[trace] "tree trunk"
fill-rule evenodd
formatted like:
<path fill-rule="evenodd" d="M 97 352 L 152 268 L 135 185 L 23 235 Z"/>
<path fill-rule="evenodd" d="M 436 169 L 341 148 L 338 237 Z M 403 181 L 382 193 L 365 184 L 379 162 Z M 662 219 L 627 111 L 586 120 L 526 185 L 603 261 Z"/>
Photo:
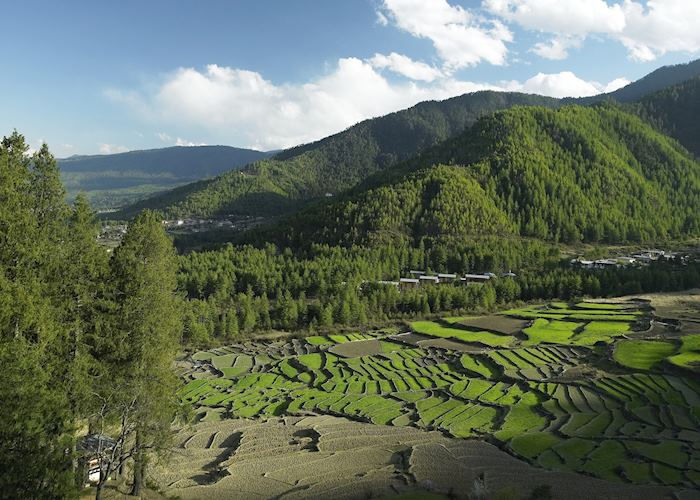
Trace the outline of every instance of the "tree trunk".
<path fill-rule="evenodd" d="M 130 495 L 140 497 L 144 482 L 145 468 L 145 459 L 143 451 L 140 449 L 141 445 L 141 436 L 140 431 L 137 430 L 136 437 L 136 443 L 137 451 L 134 456 L 134 477 L 132 489 Z"/>
<path fill-rule="evenodd" d="M 96 495 L 95 500 L 101 500 L 103 489 L 111 473 L 111 465 L 108 464 L 106 471 L 100 465 L 100 477 L 98 483 L 96 487 Z"/>

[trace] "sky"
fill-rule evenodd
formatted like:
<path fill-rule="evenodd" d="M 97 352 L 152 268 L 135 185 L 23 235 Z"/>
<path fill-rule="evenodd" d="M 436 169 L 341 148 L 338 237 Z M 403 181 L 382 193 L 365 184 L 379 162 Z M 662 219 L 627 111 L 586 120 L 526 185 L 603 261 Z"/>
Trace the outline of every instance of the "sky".
<path fill-rule="evenodd" d="M 177 145 L 220 144 L 264 150 L 280 149 L 320 139 L 366 119 L 409 107 L 424 100 L 441 99 L 485 89 L 528 92 L 558 97 L 591 95 L 616 89 L 664 65 L 683 63 L 700 57 L 700 0 L 244 0 L 198 1 L 170 0 L 0 1 L 2 24 L 0 43 L 4 49 L 0 71 L 0 136 L 17 129 L 35 149 L 45 141 L 58 158 L 78 154 L 104 154 Z"/>

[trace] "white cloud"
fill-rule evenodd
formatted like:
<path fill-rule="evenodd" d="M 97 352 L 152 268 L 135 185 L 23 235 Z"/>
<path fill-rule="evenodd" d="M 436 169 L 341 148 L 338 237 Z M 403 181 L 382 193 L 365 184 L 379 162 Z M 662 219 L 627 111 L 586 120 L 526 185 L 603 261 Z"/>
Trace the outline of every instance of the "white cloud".
<path fill-rule="evenodd" d="M 386 26 L 389 24 L 389 20 L 387 18 L 381 11 L 377 11 L 376 14 L 377 23 L 381 25 L 382 26 Z"/>
<path fill-rule="evenodd" d="M 573 35 L 585 35 L 592 32 L 619 32 L 625 27 L 625 15 L 621 6 L 616 4 L 610 5 L 604 0 L 483 0 L 483 7 L 492 13 L 508 21 L 515 22 L 527 29 L 551 33 L 557 33 Z"/>
<path fill-rule="evenodd" d="M 444 64 L 446 70 L 455 70 L 485 61 L 495 65 L 505 65 L 508 50 L 506 44 L 512 41 L 512 34 L 501 21 L 485 19 L 462 7 L 450 5 L 446 0 L 384 0 L 382 14 L 387 20 L 391 19 L 399 28 L 417 37 L 430 40 Z"/>
<path fill-rule="evenodd" d="M 568 58 L 568 52 L 570 48 L 577 48 L 581 46 L 583 40 L 579 37 L 573 36 L 559 36 L 553 38 L 548 42 L 543 42 L 535 44 L 531 50 L 531 51 L 544 58 L 552 60 L 562 60 Z"/>
<path fill-rule="evenodd" d="M 507 21 L 516 23 L 524 28 L 554 35 L 548 43 L 537 44 L 532 50 L 544 57 L 559 59 L 566 57 L 567 47 L 562 47 L 562 41 L 571 36 L 581 41 L 590 34 L 602 34 L 620 42 L 628 49 L 630 58 L 641 61 L 650 61 L 668 52 L 685 52 L 694 53 L 700 51 L 700 0 L 648 0 L 645 4 L 635 0 L 623 0 L 610 2 L 603 0 L 483 0 L 482 6 L 491 13 Z"/>
<path fill-rule="evenodd" d="M 626 86 L 632 82 L 625 78 L 617 78 L 610 82 L 602 89 L 604 93 L 614 92 L 614 91 Z"/>
<path fill-rule="evenodd" d="M 521 84 L 517 83 L 509 85 L 510 89 L 524 92 L 562 98 L 563 97 L 583 97 L 595 95 L 601 92 L 601 85 L 596 82 L 581 80 L 573 72 L 565 71 L 560 73 L 552 74 L 539 73 Z"/>
<path fill-rule="evenodd" d="M 184 146 L 188 147 L 197 146 L 205 146 L 208 144 L 204 143 L 197 143 L 183 139 L 179 137 L 177 139 L 176 137 L 175 145 L 178 146 Z"/>
<path fill-rule="evenodd" d="M 129 151 L 128 147 L 114 145 L 105 143 L 100 144 L 98 149 L 100 154 L 112 154 L 121 153 Z"/>
<path fill-rule="evenodd" d="M 673 52 L 677 51 L 695 53 L 700 51 L 700 2 L 696 0 L 649 0 L 645 8 L 638 2 L 626 0 L 623 6 L 627 21 L 627 27 L 617 36 L 629 51 L 632 58 L 641 61 L 649 61 L 668 52 Z"/>
<path fill-rule="evenodd" d="M 160 141 L 162 142 L 169 143 L 172 141 L 172 137 L 166 133 L 164 132 L 160 132 L 156 134 Z"/>
<path fill-rule="evenodd" d="M 413 80 L 431 82 L 443 76 L 443 73 L 438 69 L 425 63 L 413 60 L 406 56 L 392 52 L 390 55 L 376 54 L 368 61 L 374 68 L 381 69 L 387 68 L 391 71 L 402 75 Z"/>
<path fill-rule="evenodd" d="M 265 150 L 288 147 L 319 139 L 342 130 L 364 119 L 382 115 L 408 107 L 425 100 L 442 99 L 480 90 L 511 90 L 555 96 L 583 96 L 602 92 L 607 86 L 583 80 L 568 72 L 550 75 L 540 74 L 524 82 L 505 82 L 496 85 L 459 80 L 450 76 L 429 82 L 411 81 L 389 82 L 368 62 L 353 58 L 338 60 L 337 65 L 329 74 L 305 83 L 275 85 L 258 73 L 239 69 L 210 65 L 201 71 L 193 68 L 182 68 L 169 75 L 153 93 L 126 93 L 134 96 L 132 109 L 148 120 L 161 125 L 177 122 L 199 136 L 215 136 L 224 141 Z M 178 138 L 180 144 L 195 144 Z M 116 103 L 127 105 L 123 100 L 117 98 Z"/>

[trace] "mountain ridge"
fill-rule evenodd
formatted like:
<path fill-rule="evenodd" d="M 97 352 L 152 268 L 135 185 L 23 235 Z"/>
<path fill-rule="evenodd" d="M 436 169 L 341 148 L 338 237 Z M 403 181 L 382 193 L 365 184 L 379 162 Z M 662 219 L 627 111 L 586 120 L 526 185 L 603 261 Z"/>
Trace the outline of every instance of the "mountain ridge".
<path fill-rule="evenodd" d="M 481 91 L 438 101 L 426 101 L 404 110 L 361 122 L 343 131 L 315 142 L 294 147 L 276 154 L 270 159 L 254 162 L 239 173 L 227 172 L 213 179 L 190 184 L 145 200 L 126 208 L 116 215 L 127 219 L 144 208 L 159 210 L 167 216 L 183 216 L 187 215 L 216 216 L 232 213 L 247 215 L 277 216 L 292 212 L 327 194 L 334 195 L 351 188 L 369 177 L 460 133 L 482 116 L 517 105 L 537 105 L 555 108 L 571 103 L 591 104 L 610 99 L 625 102 L 645 92 L 659 88 L 692 74 L 700 74 L 700 60 L 683 65 L 663 67 L 612 93 L 581 99 L 558 99 L 528 94 Z"/>

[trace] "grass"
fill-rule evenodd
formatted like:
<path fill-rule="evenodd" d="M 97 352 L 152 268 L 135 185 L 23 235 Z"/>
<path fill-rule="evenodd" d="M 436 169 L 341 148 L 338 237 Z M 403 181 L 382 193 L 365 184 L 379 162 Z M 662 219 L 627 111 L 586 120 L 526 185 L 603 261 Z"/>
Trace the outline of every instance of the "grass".
<path fill-rule="evenodd" d="M 700 371 L 700 352 L 692 351 L 687 352 L 683 352 L 667 358 L 670 363 L 676 366 L 687 369 L 695 371 Z"/>
<path fill-rule="evenodd" d="M 343 344 L 347 347 L 370 345 L 362 340 L 373 339 L 374 350 L 365 350 L 354 357 L 339 356 L 323 348 L 319 354 L 281 355 L 279 348 L 266 350 L 264 340 L 241 349 L 235 346 L 217 348 L 191 356 L 202 364 L 212 363 L 228 378 L 209 374 L 210 378 L 189 381 L 179 392 L 179 397 L 208 418 L 257 418 L 314 413 L 340 415 L 382 425 L 414 426 L 438 430 L 457 438 L 485 438 L 518 456 L 546 469 L 574 471 L 605 479 L 644 484 L 689 484 L 700 479 L 700 458 L 691 444 L 700 424 L 700 400 L 697 383 L 677 374 L 663 374 L 668 362 L 687 367 L 700 366 L 700 335 L 683 337 L 679 349 L 670 341 L 619 338 L 631 330 L 631 321 L 619 318 L 640 317 L 623 306 L 588 303 L 572 304 L 561 302 L 547 308 L 528 307 L 512 313 L 517 316 L 532 315 L 534 322 L 519 335 L 501 335 L 480 329 L 490 329 L 486 315 L 471 327 L 459 323 L 476 319 L 450 318 L 446 321 L 415 321 L 411 327 L 420 334 L 466 342 L 471 353 L 418 348 L 388 340 L 385 335 L 353 333 L 306 337 L 311 345 Z M 614 373 L 591 377 L 579 367 L 597 367 L 607 349 L 587 347 L 599 342 L 615 343 L 614 358 L 620 365 Z M 497 316 L 522 328 L 526 321 Z M 587 319 L 572 319 L 581 314 Z"/>
<path fill-rule="evenodd" d="M 515 453 L 529 459 L 533 459 L 560 442 L 561 440 L 553 434 L 544 432 L 522 434 L 513 438 L 509 444 Z"/>
<path fill-rule="evenodd" d="M 574 335 L 575 330 L 582 326 L 582 323 L 544 319 L 542 318 L 536 318 L 532 325 L 522 331 L 528 336 L 528 344 L 535 345 L 541 343 L 557 343 L 564 344 L 569 343 L 569 339 Z"/>
<path fill-rule="evenodd" d="M 429 321 L 418 321 L 411 323 L 411 327 L 415 332 L 436 337 L 452 339 L 472 343 L 479 343 L 491 347 L 504 347 L 513 343 L 514 339 L 508 336 L 500 335 L 485 331 L 473 331 L 461 328 L 445 326 L 437 322 Z"/>
<path fill-rule="evenodd" d="M 645 370 L 649 370 L 655 367 L 663 360 L 674 353 L 677 347 L 671 342 L 665 341 L 641 340 L 624 340 L 617 343 L 615 347 L 614 356 L 615 361 L 624 366 L 635 369 Z"/>
<path fill-rule="evenodd" d="M 598 320 L 591 321 L 586 325 L 581 333 L 577 334 L 573 340 L 577 345 L 590 346 L 599 342 L 610 343 L 614 337 L 622 336 L 630 330 L 630 324 L 618 321 L 607 321 Z"/>

